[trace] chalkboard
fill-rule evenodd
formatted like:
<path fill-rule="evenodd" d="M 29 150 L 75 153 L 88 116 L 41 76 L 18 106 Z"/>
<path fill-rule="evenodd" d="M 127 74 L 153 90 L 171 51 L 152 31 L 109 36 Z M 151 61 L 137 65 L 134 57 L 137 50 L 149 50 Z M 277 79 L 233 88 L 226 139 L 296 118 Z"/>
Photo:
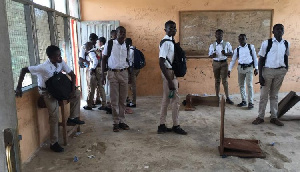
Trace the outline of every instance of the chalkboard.
<path fill-rule="evenodd" d="M 259 49 L 263 40 L 269 39 L 271 35 L 272 25 L 272 20 L 273 10 L 247 10 L 245 11 L 184 11 L 180 12 L 180 42 L 181 46 L 186 52 L 187 57 L 208 57 L 208 53 L 209 45 L 215 42 L 215 31 L 218 29 L 222 29 L 224 32 L 223 40 L 230 42 L 234 50 L 239 45 L 238 40 L 239 34 L 246 34 L 248 39 L 247 43 L 254 44 L 257 53 Z"/>

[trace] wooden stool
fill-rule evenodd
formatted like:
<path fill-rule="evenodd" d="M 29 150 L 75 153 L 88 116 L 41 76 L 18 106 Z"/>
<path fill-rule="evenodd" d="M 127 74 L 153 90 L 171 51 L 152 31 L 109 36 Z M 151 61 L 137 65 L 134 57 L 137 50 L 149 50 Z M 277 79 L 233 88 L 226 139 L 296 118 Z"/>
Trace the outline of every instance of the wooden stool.
<path fill-rule="evenodd" d="M 67 144 L 68 136 L 69 136 L 76 131 L 79 132 L 80 132 L 80 125 L 70 126 L 72 127 L 71 130 L 67 131 L 67 123 L 65 115 L 65 105 L 69 104 L 68 100 L 61 100 L 63 101 L 58 101 L 59 105 L 61 108 L 61 115 L 62 121 L 60 122 L 58 122 L 58 126 L 62 126 L 63 130 L 62 130 L 64 145 L 65 147 Z M 39 100 L 38 101 L 38 107 L 41 108 L 46 108 L 46 107 L 43 96 L 40 96 Z"/>

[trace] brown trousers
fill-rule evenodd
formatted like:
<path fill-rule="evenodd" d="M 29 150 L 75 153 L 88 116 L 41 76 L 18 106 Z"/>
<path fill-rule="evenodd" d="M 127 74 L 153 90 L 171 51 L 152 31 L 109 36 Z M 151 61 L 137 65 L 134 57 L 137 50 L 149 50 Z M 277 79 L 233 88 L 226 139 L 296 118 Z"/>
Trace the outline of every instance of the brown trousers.
<path fill-rule="evenodd" d="M 224 89 L 225 94 L 227 98 L 229 97 L 228 86 L 227 76 L 228 70 L 228 65 L 227 61 L 223 62 L 219 62 L 213 61 L 213 65 L 212 63 L 214 75 L 215 81 L 215 86 L 216 96 L 219 96 L 220 88 L 220 82 L 222 79 L 222 82 Z"/>
<path fill-rule="evenodd" d="M 131 90 L 131 95 L 130 93 L 127 95 L 131 96 L 130 95 L 132 96 L 130 97 L 129 97 L 132 101 L 133 104 L 136 104 L 136 79 L 140 71 L 140 69 L 133 69 L 133 70 L 129 77 L 129 87 L 130 89 L 128 90 Z"/>

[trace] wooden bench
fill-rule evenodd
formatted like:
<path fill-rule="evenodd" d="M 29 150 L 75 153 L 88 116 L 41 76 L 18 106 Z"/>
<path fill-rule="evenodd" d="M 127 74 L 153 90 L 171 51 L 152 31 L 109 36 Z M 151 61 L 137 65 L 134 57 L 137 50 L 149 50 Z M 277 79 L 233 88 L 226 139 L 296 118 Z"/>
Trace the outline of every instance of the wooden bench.
<path fill-rule="evenodd" d="M 61 115 L 62 121 L 60 122 L 58 122 L 58 126 L 62 126 L 62 132 L 63 136 L 64 146 L 66 146 L 68 141 L 68 136 L 69 136 L 76 131 L 79 132 L 80 132 L 80 125 L 71 126 L 71 128 L 68 132 L 67 129 L 66 112 L 66 105 L 70 103 L 66 100 L 62 100 L 64 101 L 58 101 L 59 105 L 61 109 Z M 40 96 L 39 100 L 38 101 L 38 107 L 41 108 L 47 108 L 44 101 L 43 96 Z"/>

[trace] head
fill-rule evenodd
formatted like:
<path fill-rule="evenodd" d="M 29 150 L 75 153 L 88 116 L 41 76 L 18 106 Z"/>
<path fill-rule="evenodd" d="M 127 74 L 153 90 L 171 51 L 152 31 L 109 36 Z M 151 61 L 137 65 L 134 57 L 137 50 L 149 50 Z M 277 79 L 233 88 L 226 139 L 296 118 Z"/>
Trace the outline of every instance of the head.
<path fill-rule="evenodd" d="M 52 63 L 61 63 L 62 61 L 61 53 L 60 48 L 54 45 L 51 45 L 47 47 L 46 52 L 47 55 L 49 59 Z"/>
<path fill-rule="evenodd" d="M 124 41 L 126 37 L 126 29 L 122 26 L 120 26 L 116 28 L 117 35 L 117 39 L 120 41 Z"/>
<path fill-rule="evenodd" d="M 176 23 L 173 21 L 170 20 L 166 22 L 165 25 L 165 29 L 164 29 L 167 35 L 171 37 L 172 35 L 172 37 L 176 35 L 177 30 L 176 27 Z"/>
<path fill-rule="evenodd" d="M 284 33 L 284 26 L 281 24 L 276 24 L 273 26 L 273 30 L 272 33 L 273 33 L 275 38 L 282 38 L 282 37 Z"/>
<path fill-rule="evenodd" d="M 217 40 L 218 41 L 222 41 L 223 37 L 223 30 L 220 29 L 216 30 L 215 35 L 215 36 Z"/>
<path fill-rule="evenodd" d="M 90 42 L 94 43 L 92 44 L 95 45 L 98 39 L 98 37 L 95 33 L 91 33 L 89 37 Z"/>
<path fill-rule="evenodd" d="M 85 44 L 85 48 L 87 52 L 91 50 L 93 47 L 94 46 L 92 42 L 88 42 Z"/>
<path fill-rule="evenodd" d="M 111 35 L 111 39 L 116 39 L 117 37 L 117 31 L 115 30 L 111 30 L 110 35 Z"/>
<path fill-rule="evenodd" d="M 238 38 L 240 45 L 244 46 L 246 44 L 246 40 L 247 40 L 246 34 L 240 34 L 238 37 Z"/>
<path fill-rule="evenodd" d="M 106 38 L 105 37 L 101 37 L 97 40 L 99 40 L 99 43 L 100 47 L 106 43 Z"/>
<path fill-rule="evenodd" d="M 125 41 L 127 47 L 132 46 L 132 39 L 130 38 L 126 38 Z"/>

